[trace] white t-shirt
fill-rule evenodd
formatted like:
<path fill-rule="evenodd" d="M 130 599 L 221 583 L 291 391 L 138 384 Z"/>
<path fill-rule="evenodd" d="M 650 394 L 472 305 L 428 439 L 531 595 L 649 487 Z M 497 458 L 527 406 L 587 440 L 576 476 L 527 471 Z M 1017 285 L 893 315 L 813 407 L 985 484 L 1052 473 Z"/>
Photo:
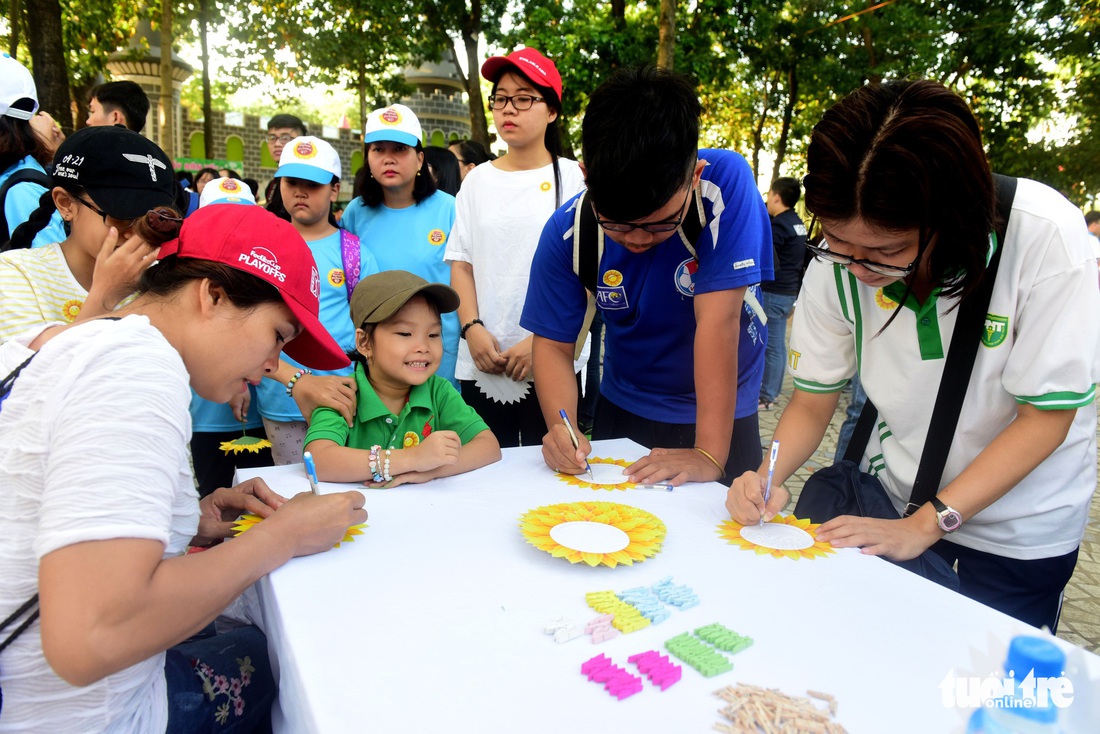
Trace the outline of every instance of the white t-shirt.
<path fill-rule="evenodd" d="M 186 452 L 190 434 L 188 374 L 178 353 L 143 316 L 130 316 L 119 321 L 97 320 L 68 329 L 48 342 L 21 373 L 0 412 L 0 590 L 0 619 L 5 618 L 37 591 L 39 559 L 55 550 L 81 542 L 119 538 L 153 539 L 165 545 L 165 557 L 181 554 L 197 530 L 200 511 Z M 35 623 L 0 655 L 0 682 L 4 697 L 0 732 L 163 732 L 168 724 L 163 652 L 83 688 L 73 687 L 55 675 L 42 654 L 39 623 Z M 42 328 L 0 346 L 0 367 L 5 374 L 27 357 L 26 343 Z"/>
<path fill-rule="evenodd" d="M 1081 543 L 1097 478 L 1095 384 L 1100 378 L 1100 295 L 1096 280 L 1097 264 L 1078 212 L 1061 194 L 1037 182 L 1020 178 L 982 340 L 940 486 L 947 486 L 1016 417 L 1018 403 L 1043 409 L 1076 408 L 1076 415 L 1064 444 L 1004 496 L 969 520 L 948 538 L 960 545 L 1014 559 L 1035 559 L 1067 554 Z M 908 501 L 923 448 L 957 314 L 956 301 L 931 297 L 922 305 L 897 303 L 905 286 L 899 282 L 878 290 L 858 282 L 844 267 L 814 261 L 807 272 L 794 319 L 788 363 L 797 388 L 816 393 L 838 391 L 857 368 L 867 395 L 878 409 L 879 421 L 864 455 L 861 468 L 878 475 L 900 513 Z M 879 333 L 896 309 L 894 322 Z"/>
<path fill-rule="evenodd" d="M 502 171 L 490 163 L 475 167 L 463 182 L 456 201 L 456 217 L 444 257 L 445 261 L 461 261 L 471 263 L 477 292 L 478 314 L 486 329 L 496 337 L 503 352 L 532 334 L 518 325 L 526 294 L 532 260 L 545 223 L 555 210 L 554 174 L 553 165 L 526 171 Z M 560 200 L 562 205 L 585 188 L 583 176 L 576 161 L 558 158 L 561 180 Z M 464 380 L 476 379 L 482 375 L 473 362 L 464 339 L 459 345 L 456 378 Z"/>
<path fill-rule="evenodd" d="M 77 317 L 88 293 L 76 280 L 64 259 L 60 244 L 55 243 L 40 248 L 13 250 L 0 254 L 0 343 L 38 324 L 56 321 L 72 322 Z"/>

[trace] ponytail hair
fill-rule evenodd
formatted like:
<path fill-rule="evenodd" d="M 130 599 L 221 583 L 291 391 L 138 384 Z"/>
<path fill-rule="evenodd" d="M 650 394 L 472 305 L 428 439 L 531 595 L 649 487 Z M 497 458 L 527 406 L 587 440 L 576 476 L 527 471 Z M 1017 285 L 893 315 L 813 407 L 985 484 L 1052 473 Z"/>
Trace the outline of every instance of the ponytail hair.
<path fill-rule="evenodd" d="M 0 252 L 18 249 L 25 249 L 30 247 L 37 234 L 47 226 L 53 214 L 57 211 L 52 194 L 52 189 L 47 189 L 40 197 L 38 206 L 26 221 L 20 224 L 13 230 L 9 241 L 0 245 Z M 84 188 L 73 185 L 74 190 L 69 193 L 75 195 L 82 192 Z M 69 223 L 65 222 L 66 235 L 69 233 Z"/>

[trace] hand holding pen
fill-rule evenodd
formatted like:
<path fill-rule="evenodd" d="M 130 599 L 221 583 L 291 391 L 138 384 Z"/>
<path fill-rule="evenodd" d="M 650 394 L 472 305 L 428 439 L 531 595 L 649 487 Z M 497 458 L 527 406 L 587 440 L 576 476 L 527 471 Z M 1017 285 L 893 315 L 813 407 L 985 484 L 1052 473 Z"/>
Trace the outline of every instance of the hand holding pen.
<path fill-rule="evenodd" d="M 579 451 L 579 440 L 565 410 L 561 409 L 559 413 L 566 428 L 569 434 L 573 447 Z M 589 463 L 586 458 L 584 461 L 585 468 L 593 482 L 595 480 Z"/>

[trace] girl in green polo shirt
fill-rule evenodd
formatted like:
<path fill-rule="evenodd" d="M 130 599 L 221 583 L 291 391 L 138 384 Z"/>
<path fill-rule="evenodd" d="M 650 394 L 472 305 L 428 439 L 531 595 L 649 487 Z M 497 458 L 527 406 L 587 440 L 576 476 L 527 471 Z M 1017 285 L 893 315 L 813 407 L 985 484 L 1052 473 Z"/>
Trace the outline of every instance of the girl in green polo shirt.
<path fill-rule="evenodd" d="M 363 481 L 373 485 L 389 487 L 467 472 L 501 459 L 499 442 L 483 421 L 447 380 L 436 375 L 443 352 L 440 314 L 456 311 L 460 299 L 455 291 L 444 284 L 430 283 L 410 272 L 394 270 L 371 275 L 356 285 L 351 302 L 351 316 L 356 328 L 356 350 L 348 355 L 356 362 L 354 377 L 358 388 L 358 404 L 351 428 L 337 411 L 321 407 L 313 412 L 304 448 L 313 454 L 320 480 L 338 482 Z"/>

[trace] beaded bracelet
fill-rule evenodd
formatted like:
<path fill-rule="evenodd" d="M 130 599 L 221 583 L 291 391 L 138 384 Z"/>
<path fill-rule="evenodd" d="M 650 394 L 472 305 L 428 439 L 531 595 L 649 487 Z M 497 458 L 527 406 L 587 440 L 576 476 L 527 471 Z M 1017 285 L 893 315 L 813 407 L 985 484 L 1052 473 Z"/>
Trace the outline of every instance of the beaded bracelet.
<path fill-rule="evenodd" d="M 695 446 L 694 450 L 702 454 L 714 464 L 720 471 L 720 477 L 725 475 L 725 469 L 712 455 L 702 448 Z"/>
<path fill-rule="evenodd" d="M 466 339 L 466 333 L 472 326 L 476 325 L 480 325 L 484 326 L 484 322 L 479 319 L 473 319 L 462 327 L 460 330 L 460 339 Z"/>
<path fill-rule="evenodd" d="M 386 448 L 385 452 L 385 456 L 382 467 L 382 472 L 383 480 L 387 482 L 391 481 L 393 478 L 390 472 L 390 464 L 391 450 Z"/>
<path fill-rule="evenodd" d="M 378 482 L 386 481 L 384 474 L 379 471 L 379 453 L 381 449 L 381 445 L 374 445 L 370 448 L 369 461 L 369 466 L 372 476 L 373 481 Z"/>
<path fill-rule="evenodd" d="M 285 392 L 288 397 L 292 397 L 292 393 L 295 385 L 300 378 L 306 375 L 311 375 L 312 371 L 308 369 L 304 368 L 295 372 L 295 373 L 286 384 Z"/>

